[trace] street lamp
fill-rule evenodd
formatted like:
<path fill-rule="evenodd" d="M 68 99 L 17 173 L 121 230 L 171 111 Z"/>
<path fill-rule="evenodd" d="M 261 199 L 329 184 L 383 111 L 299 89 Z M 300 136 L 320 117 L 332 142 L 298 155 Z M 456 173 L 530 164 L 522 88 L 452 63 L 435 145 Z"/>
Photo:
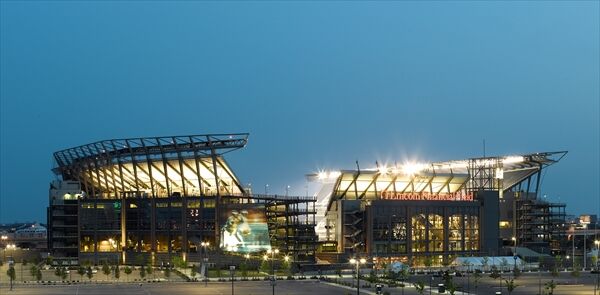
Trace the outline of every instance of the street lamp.
<path fill-rule="evenodd" d="M 352 258 L 349 262 L 352 264 L 356 265 L 357 283 L 357 295 L 360 295 L 360 264 L 364 264 L 366 263 L 366 259 L 364 258 L 356 259 Z"/>
<path fill-rule="evenodd" d="M 275 255 L 279 253 L 279 249 L 268 249 L 266 253 L 271 254 L 271 260 L 272 274 L 272 278 L 271 282 L 272 286 L 272 294 L 274 295 L 275 293 L 275 286 L 276 282 L 275 280 L 274 263 L 274 259 Z M 266 254 L 263 258 L 266 260 L 268 260 L 268 256 Z"/>
<path fill-rule="evenodd" d="M 231 277 L 232 287 L 231 285 L 232 289 L 232 295 L 234 295 L 234 278 L 235 266 L 233 265 L 230 266 Z"/>

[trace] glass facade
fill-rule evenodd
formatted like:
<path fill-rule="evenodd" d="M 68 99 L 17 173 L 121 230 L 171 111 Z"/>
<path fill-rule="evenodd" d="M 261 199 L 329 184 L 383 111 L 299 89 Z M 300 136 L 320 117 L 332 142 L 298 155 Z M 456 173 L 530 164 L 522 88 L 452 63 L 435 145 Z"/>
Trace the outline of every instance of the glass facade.
<path fill-rule="evenodd" d="M 423 265 L 426 261 L 425 257 L 429 257 L 427 262 L 441 263 L 444 257 L 448 258 L 452 255 L 467 254 L 472 251 L 478 251 L 480 242 L 479 231 L 479 204 L 475 202 L 462 202 L 454 207 L 452 203 L 441 204 L 434 202 L 429 202 L 430 206 L 414 205 L 419 202 L 408 203 L 395 201 L 378 201 L 372 202 L 370 211 L 373 229 L 370 242 L 370 250 L 375 257 L 412 257 L 414 263 Z"/>
<path fill-rule="evenodd" d="M 94 202 L 82 202 L 79 209 L 80 239 L 79 248 L 80 252 L 116 252 L 121 251 L 121 237 L 120 233 L 121 225 L 121 202 L 114 200 L 97 200 Z"/>

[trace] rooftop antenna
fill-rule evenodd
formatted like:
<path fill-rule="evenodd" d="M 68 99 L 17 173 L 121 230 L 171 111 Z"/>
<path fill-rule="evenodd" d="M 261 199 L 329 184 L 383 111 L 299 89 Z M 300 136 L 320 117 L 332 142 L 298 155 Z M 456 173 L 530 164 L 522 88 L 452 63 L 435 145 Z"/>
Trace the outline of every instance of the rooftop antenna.
<path fill-rule="evenodd" d="M 483 156 L 485 159 L 486 155 L 486 148 L 485 139 L 483 139 Z"/>

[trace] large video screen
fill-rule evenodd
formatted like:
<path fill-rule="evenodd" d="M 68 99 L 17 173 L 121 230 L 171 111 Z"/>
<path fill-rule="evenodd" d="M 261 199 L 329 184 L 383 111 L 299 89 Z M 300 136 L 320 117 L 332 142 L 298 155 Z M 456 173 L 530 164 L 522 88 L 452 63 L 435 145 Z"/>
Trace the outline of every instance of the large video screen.
<path fill-rule="evenodd" d="M 263 251 L 271 249 L 269 235 L 264 206 L 252 204 L 242 204 L 238 205 L 230 205 L 224 208 L 221 212 L 220 247 L 223 251 L 249 253 Z"/>

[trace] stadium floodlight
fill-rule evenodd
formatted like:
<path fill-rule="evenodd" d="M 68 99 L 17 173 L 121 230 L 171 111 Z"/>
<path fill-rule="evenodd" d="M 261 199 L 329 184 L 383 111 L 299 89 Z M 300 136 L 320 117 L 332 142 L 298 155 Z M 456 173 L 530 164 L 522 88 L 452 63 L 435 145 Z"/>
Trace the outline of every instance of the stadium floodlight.
<path fill-rule="evenodd" d="M 341 172 L 339 171 L 330 171 L 329 173 L 329 177 L 330 179 L 334 179 L 338 178 L 341 174 Z"/>
<path fill-rule="evenodd" d="M 385 165 L 382 166 L 378 168 L 380 174 L 387 174 L 388 172 L 388 167 Z"/>
<path fill-rule="evenodd" d="M 402 166 L 402 170 L 404 174 L 409 175 L 413 175 L 418 173 L 425 169 L 427 166 L 426 164 L 410 162 L 403 165 Z"/>
<path fill-rule="evenodd" d="M 318 179 L 322 180 L 327 178 L 327 173 L 325 171 L 321 171 L 319 172 L 318 173 Z"/>

